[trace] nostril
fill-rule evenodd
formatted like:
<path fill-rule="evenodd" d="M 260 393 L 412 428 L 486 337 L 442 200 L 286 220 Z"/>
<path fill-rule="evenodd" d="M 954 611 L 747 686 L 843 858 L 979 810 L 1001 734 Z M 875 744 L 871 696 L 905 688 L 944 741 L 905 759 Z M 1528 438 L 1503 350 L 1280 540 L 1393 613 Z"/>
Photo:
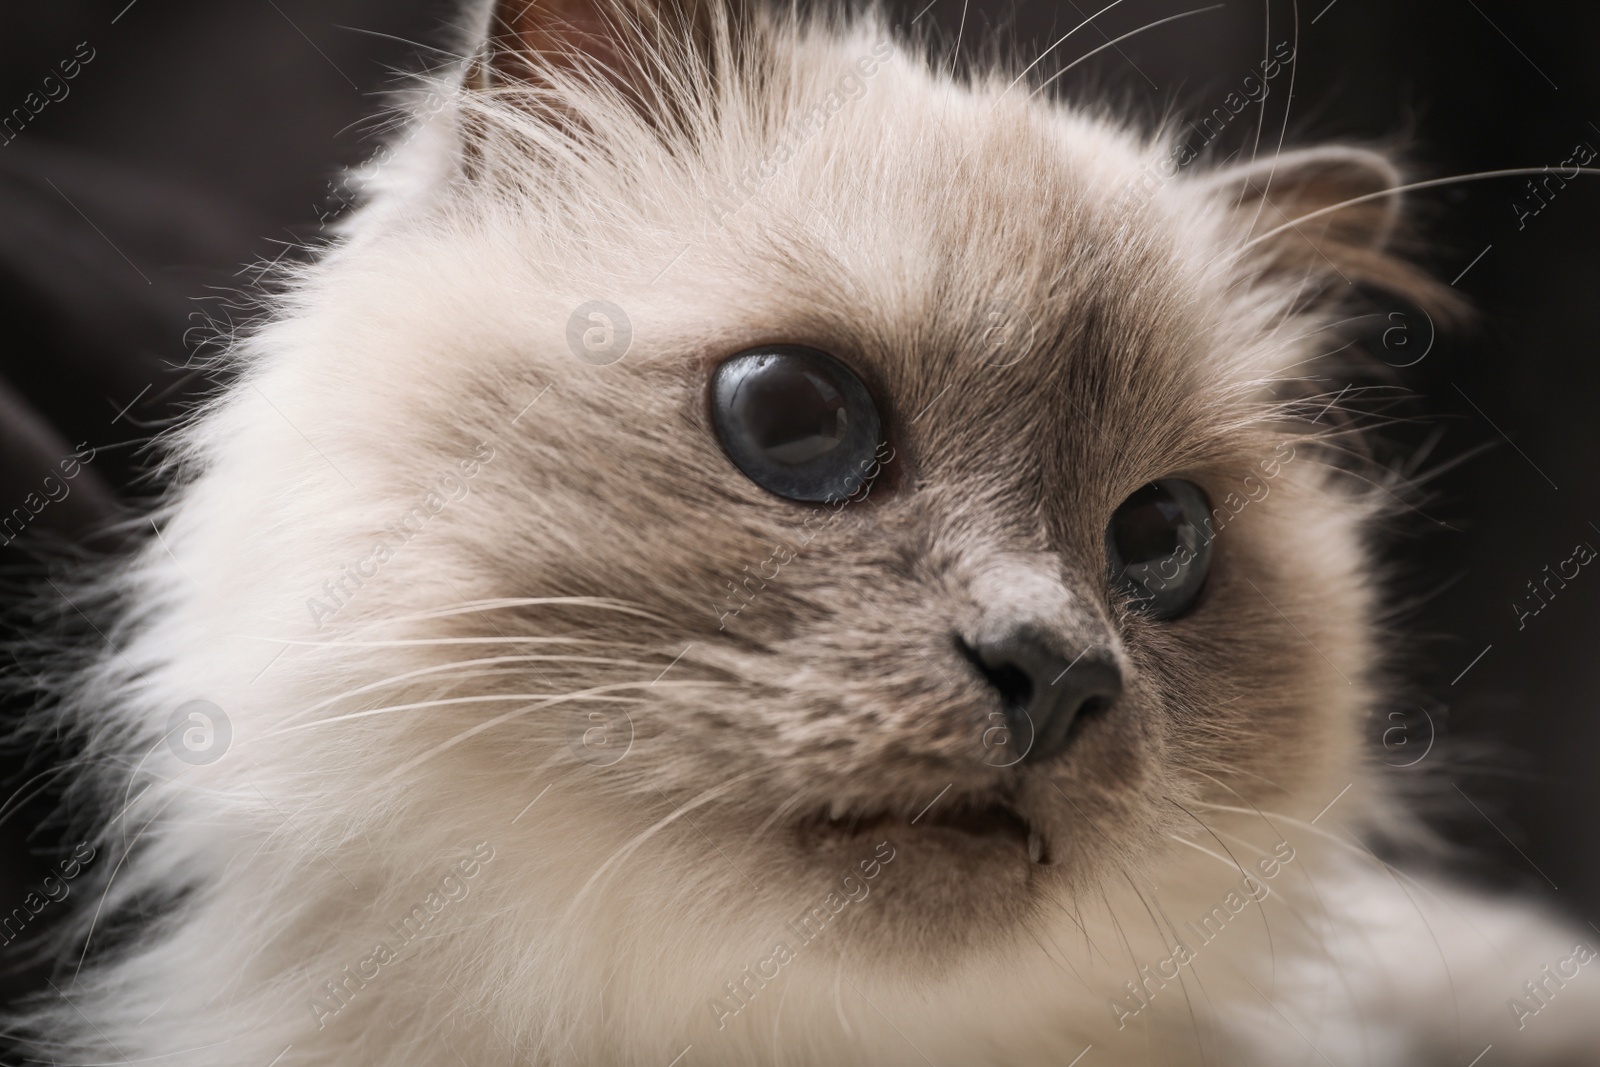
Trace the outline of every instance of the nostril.
<path fill-rule="evenodd" d="M 1121 673 L 1109 649 L 1089 647 L 1069 658 L 1056 651 L 1057 644 L 1032 627 L 1017 627 L 971 645 L 957 636 L 957 647 L 993 689 L 1022 749 L 1015 760 L 1039 761 L 1057 755 L 1067 747 L 1076 732 L 1072 728 L 1076 721 L 1110 708 L 1122 693 Z"/>
<path fill-rule="evenodd" d="M 982 654 L 958 635 L 954 638 L 957 649 L 1000 699 L 998 717 L 992 711 L 985 719 L 981 737 L 982 761 L 990 766 L 1003 767 L 1015 766 L 1026 759 L 1035 742 L 1035 731 L 1030 710 L 1036 693 L 1034 678 L 1018 664 Z"/>
<path fill-rule="evenodd" d="M 1029 673 L 1013 662 L 986 662 L 982 655 L 958 636 L 956 642 L 959 651 L 989 683 L 1001 698 L 1001 702 L 1007 709 L 1016 708 L 1025 709 L 1029 707 L 1034 693 L 1034 682 Z"/>
<path fill-rule="evenodd" d="M 1005 704 L 1026 708 L 1030 705 L 1034 687 L 1028 675 L 1014 666 L 1008 664 L 992 668 L 984 668 L 983 673 L 998 692 Z"/>

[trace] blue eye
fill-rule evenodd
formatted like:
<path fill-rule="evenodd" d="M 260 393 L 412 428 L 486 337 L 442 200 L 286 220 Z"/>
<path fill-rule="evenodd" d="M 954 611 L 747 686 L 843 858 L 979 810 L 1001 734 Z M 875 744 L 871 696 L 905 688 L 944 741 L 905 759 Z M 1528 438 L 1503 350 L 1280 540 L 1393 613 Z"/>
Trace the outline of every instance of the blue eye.
<path fill-rule="evenodd" d="M 711 407 L 715 431 L 730 460 L 754 483 L 775 494 L 792 500 L 821 502 L 850 496 L 863 485 L 863 471 L 875 468 L 874 457 L 883 437 L 880 416 L 870 394 L 857 376 L 835 358 L 813 348 L 777 344 L 732 356 L 714 371 L 711 389 Z"/>
<path fill-rule="evenodd" d="M 1206 581 L 1211 559 L 1211 542 L 1203 527 L 1211 509 L 1205 493 L 1192 482 L 1175 478 L 1156 481 L 1135 492 L 1115 510 L 1107 529 L 1106 544 L 1109 577 L 1113 587 L 1128 597 L 1132 610 L 1159 620 L 1175 619 L 1193 608 Z"/>

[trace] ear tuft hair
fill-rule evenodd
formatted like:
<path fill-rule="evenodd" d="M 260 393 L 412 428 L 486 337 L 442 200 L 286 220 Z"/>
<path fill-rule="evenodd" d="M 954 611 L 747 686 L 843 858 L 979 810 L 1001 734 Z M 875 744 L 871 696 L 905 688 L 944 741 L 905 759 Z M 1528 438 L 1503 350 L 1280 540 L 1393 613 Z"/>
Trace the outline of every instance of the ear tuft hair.
<path fill-rule="evenodd" d="M 1201 179 L 1232 204 L 1246 251 L 1242 261 L 1252 270 L 1281 275 L 1320 293 L 1337 284 L 1367 287 L 1397 295 L 1444 323 L 1466 318 L 1466 305 L 1454 291 L 1394 252 L 1403 232 L 1398 190 L 1405 184 L 1401 172 L 1388 157 L 1367 149 L 1342 145 L 1326 145 L 1297 150 L 1216 171 Z"/>
<path fill-rule="evenodd" d="M 661 100 L 664 88 L 671 88 L 684 64 L 708 59 L 714 30 L 729 20 L 724 0 L 496 0 L 489 14 L 482 55 L 469 74 L 469 86 L 482 90 L 522 87 L 550 89 L 574 82 L 591 85 L 610 83 L 643 109 Z"/>

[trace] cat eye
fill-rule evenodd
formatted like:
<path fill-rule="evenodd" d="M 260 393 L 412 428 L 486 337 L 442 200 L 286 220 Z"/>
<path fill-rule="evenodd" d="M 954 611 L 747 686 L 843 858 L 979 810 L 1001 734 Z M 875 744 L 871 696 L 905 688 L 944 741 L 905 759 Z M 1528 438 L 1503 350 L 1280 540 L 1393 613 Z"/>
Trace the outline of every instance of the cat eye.
<path fill-rule="evenodd" d="M 1205 583 L 1210 564 L 1211 541 L 1203 527 L 1210 511 L 1208 498 L 1200 488 L 1188 480 L 1169 478 L 1151 483 L 1138 490 L 1116 509 L 1108 526 L 1106 538 L 1108 569 L 1112 586 L 1129 598 L 1132 610 L 1159 620 L 1175 619 L 1193 607 Z"/>
<path fill-rule="evenodd" d="M 712 417 L 717 436 L 730 459 L 751 481 L 774 494 L 798 501 L 819 502 L 848 498 L 878 473 L 877 455 L 882 439 L 881 419 L 871 396 L 859 378 L 838 360 L 816 349 L 793 345 L 772 345 L 734 355 L 715 370 L 711 390 Z"/>

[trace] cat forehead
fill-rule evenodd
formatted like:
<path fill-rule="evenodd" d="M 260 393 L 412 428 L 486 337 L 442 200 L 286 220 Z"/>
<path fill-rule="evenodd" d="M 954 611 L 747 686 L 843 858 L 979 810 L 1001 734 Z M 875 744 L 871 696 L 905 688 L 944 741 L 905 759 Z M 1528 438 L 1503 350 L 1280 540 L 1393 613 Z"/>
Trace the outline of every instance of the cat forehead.
<path fill-rule="evenodd" d="M 1149 142 L 1114 125 L 1040 98 L 1026 83 L 991 80 L 960 87 L 894 52 L 880 59 L 866 38 L 833 46 L 824 59 L 797 66 L 775 104 L 759 96 L 743 101 L 753 111 L 742 120 L 725 122 L 689 157 L 683 174 L 712 218 L 703 240 L 776 265 L 828 265 L 869 280 L 891 272 L 944 276 L 1038 298 L 1069 284 L 1099 279 L 1118 290 L 1169 263 L 1172 281 L 1182 276 L 1185 254 L 1197 251 L 1206 228 L 1180 193 L 1144 182 L 1154 152 Z M 1070 269 L 1075 260 L 1096 270 Z"/>
<path fill-rule="evenodd" d="M 591 288 L 629 271 L 617 254 L 633 255 L 637 270 L 685 259 L 703 270 L 750 273 L 765 283 L 787 268 L 799 288 L 812 273 L 823 290 L 920 274 L 950 275 L 1026 298 L 1098 278 L 1117 290 L 1159 267 L 1195 251 L 1206 231 L 1182 192 L 1146 182 L 1158 149 L 1149 139 L 1049 100 L 1025 81 L 990 78 L 959 85 L 894 44 L 885 30 L 868 21 L 844 35 L 815 31 L 762 39 L 759 54 L 725 80 L 715 105 L 695 109 L 670 131 L 615 111 L 596 119 L 565 150 L 550 154 L 546 132 L 525 117 L 516 99 L 490 112 L 511 134 L 495 165 L 510 172 L 503 197 L 483 197 L 478 207 L 515 216 L 531 245 Z M 1094 259 L 1095 271 L 1067 269 L 1073 257 Z"/>
<path fill-rule="evenodd" d="M 783 98 L 797 102 L 773 134 L 705 159 L 714 189 L 713 224 L 693 237 L 661 283 L 692 281 L 681 292 L 682 307 L 720 300 L 704 290 L 710 278 L 723 282 L 726 310 L 716 316 L 741 336 L 726 345 L 782 340 L 817 343 L 881 379 L 910 418 L 942 388 L 969 408 L 1038 408 L 1040 390 L 1067 400 L 1109 378 L 1178 391 L 1204 382 L 1215 295 L 1209 287 L 1211 219 L 1182 195 L 1144 184 L 1149 145 L 1122 129 L 1034 97 L 1027 85 L 995 82 L 960 90 L 892 54 L 874 66 L 859 59 L 872 54 L 866 41 L 838 47 L 831 62 L 818 64 Z M 1148 393 L 1116 390 L 1113 399 Z"/>
<path fill-rule="evenodd" d="M 802 339 L 758 336 L 764 332 L 796 332 L 892 365 L 912 347 L 919 368 L 993 344 L 1033 341 L 1047 346 L 1085 332 L 1150 340 L 1202 332 L 1209 218 L 1179 196 L 1143 183 L 1151 146 L 1124 130 L 1032 96 L 1028 85 L 993 82 L 959 89 L 865 35 L 824 50 L 727 110 L 675 154 L 614 152 L 636 175 L 642 202 L 620 209 L 609 227 L 587 202 L 566 221 L 579 231 L 560 256 L 573 297 L 610 292 L 620 306 L 677 308 L 685 318 L 711 318 L 750 330 L 752 340 Z M 619 269 L 619 249 L 636 257 Z M 532 220 L 544 241 L 546 218 Z M 602 192 L 592 202 L 614 204 L 615 199 Z"/>

